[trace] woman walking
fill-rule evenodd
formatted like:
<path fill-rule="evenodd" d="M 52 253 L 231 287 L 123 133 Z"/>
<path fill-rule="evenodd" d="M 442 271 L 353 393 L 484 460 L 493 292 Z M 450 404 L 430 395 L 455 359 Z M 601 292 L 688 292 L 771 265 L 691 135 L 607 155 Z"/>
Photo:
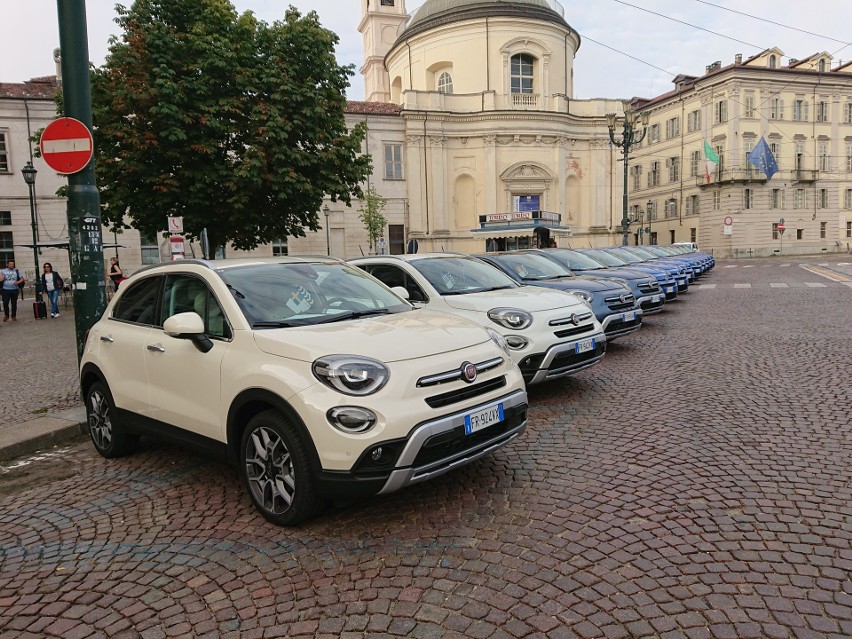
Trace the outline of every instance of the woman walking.
<path fill-rule="evenodd" d="M 51 304 L 51 317 L 56 318 L 60 316 L 58 306 L 58 299 L 64 285 L 63 281 L 59 274 L 53 271 L 51 263 L 47 262 L 43 265 L 42 284 L 42 289 L 46 292 Z"/>
<path fill-rule="evenodd" d="M 121 268 L 117 257 L 111 257 L 110 260 L 109 276 L 112 281 L 114 285 L 114 290 L 117 291 L 120 283 L 124 278 L 122 269 Z"/>

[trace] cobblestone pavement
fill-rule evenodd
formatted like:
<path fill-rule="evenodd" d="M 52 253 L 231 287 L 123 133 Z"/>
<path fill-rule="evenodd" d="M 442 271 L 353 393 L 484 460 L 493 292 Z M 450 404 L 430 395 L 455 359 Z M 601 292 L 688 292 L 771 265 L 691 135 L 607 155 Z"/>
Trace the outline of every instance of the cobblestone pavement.
<path fill-rule="evenodd" d="M 474 465 L 389 496 L 335 508 L 299 529 L 276 529 L 256 514 L 231 467 L 152 442 L 132 458 L 100 461 L 84 443 L 36 463 L 49 467 L 74 467 L 73 475 L 15 486 L 0 498 L 0 637 L 359 637 L 712 638 L 852 638 L 852 441 L 850 367 L 852 360 L 852 291 L 847 285 L 778 259 L 768 269 L 757 263 L 721 262 L 709 277 L 635 334 L 612 344 L 603 364 L 567 380 L 531 388 L 530 426 L 524 437 Z"/>

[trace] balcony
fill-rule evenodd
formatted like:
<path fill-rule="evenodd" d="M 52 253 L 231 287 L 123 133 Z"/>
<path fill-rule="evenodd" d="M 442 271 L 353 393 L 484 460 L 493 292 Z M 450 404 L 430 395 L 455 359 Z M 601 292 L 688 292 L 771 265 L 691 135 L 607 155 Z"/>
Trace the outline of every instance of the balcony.
<path fill-rule="evenodd" d="M 738 168 L 718 171 L 711 174 L 709 184 L 704 176 L 696 176 L 696 186 L 702 187 L 717 186 L 740 183 L 758 182 L 762 184 L 767 182 L 767 176 L 757 168 L 745 169 Z M 779 171 L 772 176 L 776 181 L 781 180 L 791 182 L 816 182 L 819 178 L 819 170 L 801 170 Z"/>
<path fill-rule="evenodd" d="M 511 100 L 512 108 L 517 109 L 538 109 L 538 101 L 539 95 L 530 93 L 513 93 L 511 96 Z"/>

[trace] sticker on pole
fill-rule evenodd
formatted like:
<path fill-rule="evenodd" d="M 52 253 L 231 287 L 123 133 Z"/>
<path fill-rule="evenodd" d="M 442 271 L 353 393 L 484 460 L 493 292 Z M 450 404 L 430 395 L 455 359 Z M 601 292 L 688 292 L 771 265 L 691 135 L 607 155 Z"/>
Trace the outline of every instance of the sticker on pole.
<path fill-rule="evenodd" d="M 90 163 L 93 153 L 93 138 L 87 126 L 74 118 L 64 117 L 53 121 L 44 129 L 40 141 L 41 154 L 47 165 L 58 173 L 67 175 L 76 173 L 84 169 Z"/>

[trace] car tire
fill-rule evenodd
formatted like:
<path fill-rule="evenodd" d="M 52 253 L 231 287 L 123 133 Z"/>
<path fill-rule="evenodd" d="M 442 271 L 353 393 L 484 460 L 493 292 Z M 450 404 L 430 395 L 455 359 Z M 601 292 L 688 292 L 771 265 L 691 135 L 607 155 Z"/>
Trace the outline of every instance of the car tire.
<path fill-rule="evenodd" d="M 289 419 L 276 410 L 268 410 L 254 416 L 248 423 L 243 433 L 240 449 L 241 471 L 248 493 L 256 507 L 267 520 L 281 526 L 295 526 L 316 515 L 323 505 L 318 496 L 305 445 Z"/>
<path fill-rule="evenodd" d="M 106 384 L 99 381 L 93 383 L 87 390 L 85 403 L 89 433 L 96 449 L 104 458 L 116 458 L 132 453 L 138 442 L 138 436 L 127 433 L 116 421 L 116 408 L 110 392 Z"/>

